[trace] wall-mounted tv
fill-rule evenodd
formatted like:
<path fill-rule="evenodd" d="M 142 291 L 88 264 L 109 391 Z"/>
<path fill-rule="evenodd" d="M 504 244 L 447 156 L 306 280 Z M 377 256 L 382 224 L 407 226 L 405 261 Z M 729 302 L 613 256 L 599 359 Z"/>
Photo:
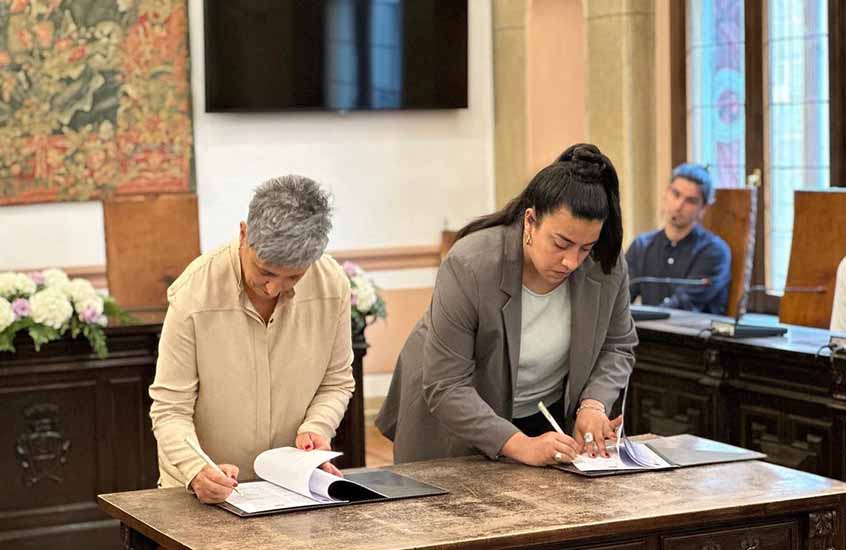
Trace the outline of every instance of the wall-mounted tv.
<path fill-rule="evenodd" d="M 466 0 L 205 0 L 205 95 L 207 112 L 235 112 L 297 110 L 374 110 L 467 108 L 468 8 Z"/>

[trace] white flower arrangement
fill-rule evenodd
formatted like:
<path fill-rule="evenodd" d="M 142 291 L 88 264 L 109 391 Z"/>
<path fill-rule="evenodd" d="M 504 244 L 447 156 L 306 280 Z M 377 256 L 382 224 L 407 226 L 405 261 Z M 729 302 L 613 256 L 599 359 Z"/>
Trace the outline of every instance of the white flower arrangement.
<path fill-rule="evenodd" d="M 44 271 L 27 274 L 12 272 L 0 273 L 0 351 L 14 351 L 14 336 L 21 331 L 26 331 L 32 339 L 37 350 L 45 343 L 58 339 L 68 332 L 75 338 L 81 334 L 87 338 L 92 348 L 99 357 L 104 358 L 108 353 L 104 328 L 108 323 L 108 317 L 114 317 L 123 322 L 134 322 L 133 318 L 120 308 L 111 297 L 102 295 L 86 280 L 78 278 L 71 280 L 62 270 L 49 269 Z"/>
<path fill-rule="evenodd" d="M 359 333 L 378 319 L 385 319 L 387 314 L 384 301 L 378 293 L 378 289 L 362 268 L 351 262 L 344 262 L 343 268 L 350 282 L 351 292 L 351 313 L 352 329 L 354 333 Z"/>

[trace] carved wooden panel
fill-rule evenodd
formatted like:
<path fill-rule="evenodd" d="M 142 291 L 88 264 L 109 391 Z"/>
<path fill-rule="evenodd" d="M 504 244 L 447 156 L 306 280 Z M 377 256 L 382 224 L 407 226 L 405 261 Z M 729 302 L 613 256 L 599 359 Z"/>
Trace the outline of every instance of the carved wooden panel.
<path fill-rule="evenodd" d="M 833 510 L 809 513 L 808 532 L 808 550 L 835 550 L 834 538 L 838 530 L 838 520 L 837 512 Z"/>
<path fill-rule="evenodd" d="M 758 406 L 740 405 L 741 434 L 739 444 L 744 447 L 764 452 L 768 455 L 767 461 L 806 471 L 826 475 L 831 472 L 831 422 L 824 419 L 812 418 L 786 412 L 792 409 L 787 407 L 779 408 Z"/>
<path fill-rule="evenodd" d="M 667 377 L 662 377 L 641 373 L 636 370 L 633 376 L 627 406 L 628 406 L 627 433 L 652 433 L 660 435 L 673 435 L 683 433 L 689 433 L 708 437 L 712 432 L 711 420 L 714 405 L 712 397 L 697 384 L 686 381 L 672 380 Z"/>
<path fill-rule="evenodd" d="M 5 427 L 0 432 L 0 471 L 4 472 L 4 485 L 0 495 L 0 545 L 5 550 L 60 548 L 95 550 L 113 550 L 120 547 L 118 522 L 108 519 L 97 507 L 95 499 L 98 493 L 155 487 L 157 474 L 155 443 L 150 429 L 148 387 L 154 373 L 158 326 L 138 326 L 129 330 L 108 328 L 110 355 L 107 360 L 97 360 L 86 342 L 67 338 L 45 345 L 39 353 L 23 338 L 16 354 L 0 353 L 0 422 Z"/>
<path fill-rule="evenodd" d="M 0 392 L 0 424 L 8 428 L 0 430 L 0 471 L 4 472 L 4 498 L 0 499 L 0 512 L 23 511 L 49 506 L 89 501 L 96 490 L 97 473 L 96 438 L 90 427 L 95 423 L 95 385 L 92 381 L 58 382 L 39 386 L 26 385 L 5 387 Z"/>
<path fill-rule="evenodd" d="M 664 537 L 661 548 L 667 550 L 798 550 L 799 544 L 799 536 L 798 521 L 787 522 L 744 528 L 729 529 L 689 535 Z"/>
<path fill-rule="evenodd" d="M 638 541 L 629 541 L 611 544 L 603 545 L 582 546 L 574 547 L 570 550 L 646 550 L 650 547 L 646 540 L 640 540 Z"/>

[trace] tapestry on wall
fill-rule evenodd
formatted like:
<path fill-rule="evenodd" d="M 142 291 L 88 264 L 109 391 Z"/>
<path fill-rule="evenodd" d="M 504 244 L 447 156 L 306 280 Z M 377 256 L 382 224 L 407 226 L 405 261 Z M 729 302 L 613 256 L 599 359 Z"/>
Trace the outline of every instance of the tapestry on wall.
<path fill-rule="evenodd" d="M 88 200 L 117 194 L 191 191 L 193 187 L 191 118 L 186 0 L 0 0 L 0 205 L 54 201 Z"/>

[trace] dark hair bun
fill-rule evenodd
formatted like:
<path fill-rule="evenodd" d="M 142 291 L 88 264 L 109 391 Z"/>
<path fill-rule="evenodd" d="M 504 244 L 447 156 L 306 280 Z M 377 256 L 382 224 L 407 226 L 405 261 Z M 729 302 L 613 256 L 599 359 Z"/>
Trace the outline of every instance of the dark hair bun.
<path fill-rule="evenodd" d="M 558 157 L 557 162 L 572 162 L 576 165 L 575 170 L 576 174 L 584 180 L 595 180 L 601 178 L 603 174 L 609 167 L 608 160 L 594 144 L 579 143 L 568 148 Z"/>

